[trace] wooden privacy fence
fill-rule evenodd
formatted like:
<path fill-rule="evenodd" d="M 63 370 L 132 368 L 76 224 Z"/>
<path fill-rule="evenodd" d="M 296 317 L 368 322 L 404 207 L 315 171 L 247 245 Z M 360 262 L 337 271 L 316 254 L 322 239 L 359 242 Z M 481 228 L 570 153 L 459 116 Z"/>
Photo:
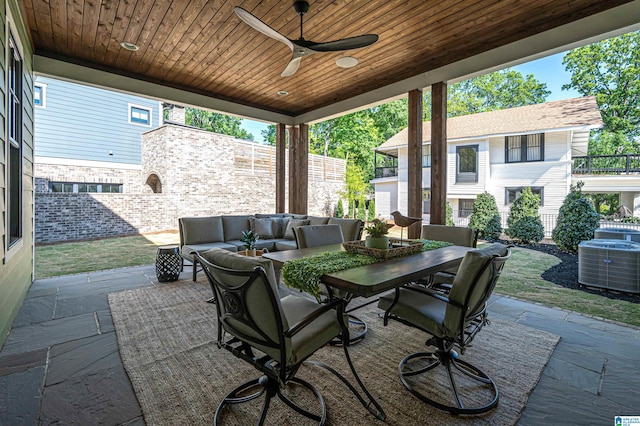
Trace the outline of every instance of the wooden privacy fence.
<path fill-rule="evenodd" d="M 234 165 L 236 173 L 245 174 L 262 174 L 275 175 L 276 167 L 276 152 L 274 146 L 266 145 L 262 145 L 251 142 L 236 140 L 234 147 Z M 310 181 L 343 181 L 346 167 L 345 160 L 312 154 L 310 153 L 308 165 L 308 177 Z M 286 152 L 285 164 L 288 165 L 288 152 Z"/>

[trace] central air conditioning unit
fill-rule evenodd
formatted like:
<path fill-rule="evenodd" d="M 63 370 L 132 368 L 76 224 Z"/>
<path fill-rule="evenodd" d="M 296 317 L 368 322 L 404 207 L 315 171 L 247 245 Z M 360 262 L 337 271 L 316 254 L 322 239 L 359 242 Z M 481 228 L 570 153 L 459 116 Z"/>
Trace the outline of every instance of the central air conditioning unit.
<path fill-rule="evenodd" d="M 594 231 L 594 239 L 616 239 L 629 241 L 640 242 L 640 230 L 636 229 L 620 228 L 599 228 Z"/>
<path fill-rule="evenodd" d="M 640 243 L 613 239 L 596 239 L 581 242 L 578 247 L 578 282 L 584 285 L 632 293 L 640 293 Z"/>

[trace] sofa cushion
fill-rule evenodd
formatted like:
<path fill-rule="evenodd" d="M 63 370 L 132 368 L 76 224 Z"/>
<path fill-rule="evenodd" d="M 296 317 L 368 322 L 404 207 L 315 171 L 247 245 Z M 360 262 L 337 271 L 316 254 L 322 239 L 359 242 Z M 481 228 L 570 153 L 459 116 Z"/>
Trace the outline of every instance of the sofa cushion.
<path fill-rule="evenodd" d="M 345 241 L 352 241 L 361 239 L 361 233 L 363 224 L 361 220 L 357 219 L 353 219 L 335 218 L 333 217 L 329 219 L 328 224 L 337 224 L 341 226 L 343 235 Z"/>
<path fill-rule="evenodd" d="M 297 244 L 295 240 L 291 240 L 284 239 L 280 240 L 277 240 L 275 244 L 275 250 L 278 251 L 290 250 L 297 249 Z"/>
<path fill-rule="evenodd" d="M 280 239 L 284 238 L 284 234 L 286 230 L 287 223 L 289 222 L 290 218 L 286 217 L 281 218 L 273 218 L 271 219 L 273 235 L 273 239 Z"/>
<path fill-rule="evenodd" d="M 287 224 L 284 236 L 285 239 L 294 240 L 295 238 L 294 234 L 293 233 L 293 228 L 300 226 L 309 225 L 309 220 L 291 219 Z"/>
<path fill-rule="evenodd" d="M 253 216 L 255 216 L 255 218 L 280 218 L 285 217 L 286 214 L 284 213 L 271 213 L 265 214 L 257 213 Z"/>
<path fill-rule="evenodd" d="M 227 242 L 234 240 L 240 240 L 244 231 L 251 229 L 249 219 L 253 216 L 245 215 L 239 215 L 237 216 L 227 215 L 222 217 L 222 223 L 224 231 L 224 241 Z"/>
<path fill-rule="evenodd" d="M 218 216 L 214 216 L 212 217 L 194 217 L 180 218 L 181 229 L 183 238 L 183 244 L 197 244 L 217 242 L 223 242 L 225 238 L 224 237 L 222 217 Z"/>
<path fill-rule="evenodd" d="M 186 245 L 182 246 L 180 252 L 182 257 L 186 259 L 192 261 L 194 256 L 191 253 L 195 251 L 200 253 L 209 250 L 213 248 L 217 248 L 224 249 L 229 251 L 236 252 L 238 248 L 234 245 L 223 242 L 212 242 L 214 243 L 209 243 Z"/>
<path fill-rule="evenodd" d="M 328 223 L 329 219 L 329 217 L 322 217 L 308 216 L 307 218 L 309 221 L 309 225 L 324 225 Z"/>
<path fill-rule="evenodd" d="M 250 218 L 251 230 L 257 234 L 262 239 L 270 239 L 274 238 L 273 231 L 272 222 L 272 218 Z"/>

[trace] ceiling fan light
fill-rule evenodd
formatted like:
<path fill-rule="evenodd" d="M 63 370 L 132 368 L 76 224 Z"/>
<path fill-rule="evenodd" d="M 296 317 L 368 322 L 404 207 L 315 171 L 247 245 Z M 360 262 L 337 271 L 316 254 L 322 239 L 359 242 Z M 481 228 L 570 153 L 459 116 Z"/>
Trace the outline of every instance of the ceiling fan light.
<path fill-rule="evenodd" d="M 132 51 L 136 51 L 140 48 L 138 46 L 133 43 L 127 42 L 125 41 L 120 43 L 121 47 L 127 50 Z"/>
<path fill-rule="evenodd" d="M 339 67 L 344 68 L 350 68 L 355 66 L 358 64 L 358 60 L 354 57 L 350 56 L 345 56 L 347 57 L 342 57 L 336 60 L 336 63 Z"/>
<path fill-rule="evenodd" d="M 285 96 L 288 95 L 288 92 L 284 90 L 281 90 L 277 92 L 277 95 L 281 96 Z"/>

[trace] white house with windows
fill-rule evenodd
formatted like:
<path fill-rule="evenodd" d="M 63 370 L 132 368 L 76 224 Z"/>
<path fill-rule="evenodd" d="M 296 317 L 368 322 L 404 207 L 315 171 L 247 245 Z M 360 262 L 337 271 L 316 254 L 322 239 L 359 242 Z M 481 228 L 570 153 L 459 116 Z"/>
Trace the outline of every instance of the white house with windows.
<path fill-rule="evenodd" d="M 454 211 L 454 217 L 458 223 L 470 215 L 477 195 L 486 191 L 494 195 L 500 210 L 506 213 L 523 188 L 529 187 L 541 197 L 540 215 L 556 215 L 572 183 L 572 157 L 586 155 L 590 131 L 602 126 L 602 120 L 594 97 L 584 97 L 451 118 L 447 120 L 447 198 Z M 388 217 L 393 210 L 407 213 L 408 169 L 407 128 L 376 148 L 375 194 L 376 210 L 382 217 Z M 431 150 L 431 122 L 423 122 L 423 213 L 427 219 L 430 210 Z"/>

